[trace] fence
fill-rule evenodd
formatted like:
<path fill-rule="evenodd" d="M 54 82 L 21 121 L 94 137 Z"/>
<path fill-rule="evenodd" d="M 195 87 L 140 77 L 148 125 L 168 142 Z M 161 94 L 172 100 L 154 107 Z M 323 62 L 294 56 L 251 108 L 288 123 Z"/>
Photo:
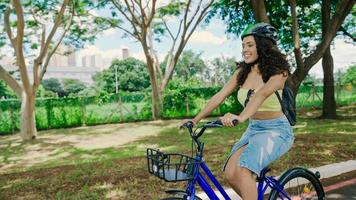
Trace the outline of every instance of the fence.
<path fill-rule="evenodd" d="M 151 92 L 121 93 L 116 94 L 94 97 L 60 98 L 36 99 L 36 126 L 38 130 L 44 129 L 74 127 L 77 126 L 103 124 L 134 121 L 147 120 L 151 119 Z M 222 88 L 220 87 L 211 87 L 209 88 L 185 88 L 165 91 L 163 101 L 163 118 L 179 118 L 192 116 L 196 115 L 212 96 Z M 18 131 L 20 126 L 20 101 L 16 100 L 0 100 L 0 135 L 13 133 Z M 297 96 L 297 107 L 320 107 L 322 102 L 322 86 L 302 86 Z M 337 105 L 346 105 L 356 102 L 356 97 L 353 86 L 338 86 L 336 92 Z M 227 112 L 239 113 L 243 107 L 236 101 L 236 92 L 229 97 L 211 115 L 220 115 Z"/>

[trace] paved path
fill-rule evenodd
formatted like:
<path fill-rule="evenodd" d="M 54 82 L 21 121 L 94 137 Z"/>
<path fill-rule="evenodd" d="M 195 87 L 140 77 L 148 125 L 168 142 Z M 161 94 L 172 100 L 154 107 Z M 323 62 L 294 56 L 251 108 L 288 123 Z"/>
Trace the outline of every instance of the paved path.
<path fill-rule="evenodd" d="M 333 199 L 342 200 L 351 200 L 355 199 L 356 200 L 356 184 L 354 184 L 352 185 L 346 186 L 339 189 L 328 192 L 326 196 L 328 200 L 335 200 Z"/>

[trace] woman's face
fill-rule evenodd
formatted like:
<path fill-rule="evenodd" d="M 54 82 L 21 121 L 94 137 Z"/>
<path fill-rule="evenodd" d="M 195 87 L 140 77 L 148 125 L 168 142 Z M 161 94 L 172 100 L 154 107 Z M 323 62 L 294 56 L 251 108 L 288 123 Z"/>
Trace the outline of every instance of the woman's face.
<path fill-rule="evenodd" d="M 243 38 L 242 44 L 243 52 L 242 50 L 243 56 L 243 60 L 244 58 L 245 63 L 252 63 L 257 60 L 258 56 L 257 53 L 257 49 L 255 40 L 253 36 L 251 35 Z"/>

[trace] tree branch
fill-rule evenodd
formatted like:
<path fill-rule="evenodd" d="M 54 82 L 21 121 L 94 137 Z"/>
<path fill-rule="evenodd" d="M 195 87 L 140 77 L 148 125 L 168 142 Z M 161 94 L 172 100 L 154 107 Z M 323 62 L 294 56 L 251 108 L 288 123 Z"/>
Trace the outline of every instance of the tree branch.
<path fill-rule="evenodd" d="M 184 27 L 188 26 L 187 25 L 186 23 L 187 21 L 187 17 L 188 13 L 187 10 L 189 9 L 191 2 L 191 0 L 188 0 L 187 5 L 185 10 L 186 12 L 184 14 L 184 19 L 183 17 L 184 21 L 183 19 L 184 23 Z"/>
<path fill-rule="evenodd" d="M 6 70 L 0 65 L 0 79 L 3 79 L 13 90 L 20 99 L 22 93 L 22 89 L 20 85 Z"/>
<path fill-rule="evenodd" d="M 156 8 L 156 0 L 152 0 L 152 5 L 151 12 L 147 21 L 147 26 L 149 23 L 150 25 L 154 17 Z"/>
<path fill-rule="evenodd" d="M 72 24 L 74 16 L 75 16 L 75 2 L 72 3 L 74 4 L 72 10 L 71 15 L 66 26 L 65 27 L 63 32 L 60 37 L 60 38 L 57 42 L 55 46 L 50 53 L 48 53 L 45 59 L 44 65 L 43 63 L 42 65 L 42 69 L 38 78 L 38 81 L 34 83 L 34 87 L 37 88 L 41 82 L 47 69 L 49 63 L 51 58 L 62 42 L 66 34 L 70 28 Z"/>
<path fill-rule="evenodd" d="M 35 20 L 42 25 L 41 41 L 41 47 L 40 52 L 42 52 L 44 47 L 45 41 L 46 37 L 45 39 L 46 33 L 46 27 L 45 25 L 46 23 L 37 18 L 36 14 L 32 9 L 31 12 Z"/>
<path fill-rule="evenodd" d="M 300 47 L 299 31 L 298 33 L 299 28 L 297 16 L 296 11 L 296 4 L 295 0 L 290 0 L 291 11 L 292 17 L 292 30 L 293 34 L 294 52 L 295 56 L 297 65 L 297 67 L 303 70 L 304 68 L 304 64 L 302 56 L 302 53 Z"/>
<path fill-rule="evenodd" d="M 53 27 L 46 40 L 45 44 L 43 48 L 41 48 L 42 50 L 39 55 L 35 60 L 36 61 L 41 65 L 43 63 L 41 63 L 52 40 L 52 39 L 58 28 L 61 24 L 61 20 L 64 14 L 67 5 L 69 0 L 64 0 L 60 10 L 57 16 Z"/>
<path fill-rule="evenodd" d="M 266 13 L 266 10 L 264 0 L 251 0 L 252 8 L 253 8 L 254 18 L 259 22 L 263 22 L 270 23 L 269 19 Z"/>
<path fill-rule="evenodd" d="M 139 38 L 137 39 L 142 40 L 142 35 L 141 37 L 142 32 L 141 32 L 137 29 L 136 22 L 135 24 L 134 19 L 129 18 L 126 14 L 121 5 L 114 0 L 111 0 L 111 1 L 117 9 L 130 23 L 134 31 L 133 33 L 126 30 L 127 29 L 121 28 L 119 29 L 125 30 L 131 35 L 136 35 L 135 39 L 136 38 Z M 142 29 L 141 25 L 139 25 L 141 28 Z"/>
<path fill-rule="evenodd" d="M 172 77 L 174 69 L 178 60 L 178 59 L 187 43 L 187 42 L 197 27 L 207 14 L 207 11 L 212 4 L 213 4 L 214 0 L 210 0 L 210 1 L 201 11 L 191 30 L 189 32 L 186 38 L 186 35 L 190 26 L 196 17 L 200 9 L 202 1 L 200 1 L 195 12 L 191 18 L 188 23 L 184 22 L 185 26 L 183 26 L 183 33 L 182 33 L 180 42 L 177 49 L 174 54 L 173 58 L 172 63 L 166 71 L 164 79 L 162 82 L 161 87 L 162 90 L 167 86 L 168 82 Z M 184 20 L 188 19 L 186 18 L 189 8 L 187 5 Z"/>
<path fill-rule="evenodd" d="M 158 72 L 159 78 L 161 81 L 163 78 L 163 76 L 162 71 L 159 66 L 159 60 L 157 55 L 154 49 L 153 41 L 152 40 L 153 36 L 152 29 L 150 26 L 148 29 L 148 48 L 151 55 L 152 58 L 153 56 L 155 63 L 154 61 L 154 66 L 153 66 L 155 71 Z"/>
<path fill-rule="evenodd" d="M 348 15 L 354 4 L 354 0 L 341 0 L 337 6 L 335 13 L 329 23 L 329 25 L 325 34 L 322 40 L 319 44 L 314 52 L 305 59 L 305 67 L 306 71 L 309 71 L 320 59 L 328 47 L 335 36 L 337 31 L 346 17 Z"/>
<path fill-rule="evenodd" d="M 346 36 L 347 36 L 353 40 L 355 43 L 356 41 L 356 37 L 355 37 L 351 34 L 342 26 L 341 26 L 339 30 L 344 33 L 342 34 Z"/>
<path fill-rule="evenodd" d="M 141 26 L 141 29 L 143 24 L 146 24 L 144 23 L 144 19 L 142 16 L 142 19 L 141 24 L 139 20 L 132 9 L 131 10 L 130 5 L 127 0 L 124 0 L 128 10 L 131 15 L 133 24 L 136 25 L 137 25 Z"/>
<path fill-rule="evenodd" d="M 11 42 L 13 46 L 14 48 L 15 46 L 15 42 L 13 38 L 11 37 L 13 37 L 11 28 L 10 24 L 10 20 L 11 8 L 9 7 L 7 7 L 4 14 L 4 27 L 6 34 L 7 32 L 8 37 Z"/>
<path fill-rule="evenodd" d="M 173 34 L 169 28 L 167 23 L 163 17 L 162 17 L 161 21 L 162 19 L 163 23 L 167 30 L 171 38 L 174 40 L 174 38 Z"/>
<path fill-rule="evenodd" d="M 23 52 L 23 43 L 24 31 L 25 23 L 23 14 L 23 10 L 21 4 L 19 0 L 13 0 L 12 3 L 15 9 L 17 18 L 17 34 L 15 38 L 14 39 L 14 48 L 17 62 L 20 72 L 22 83 L 26 93 L 29 93 L 31 90 L 29 78 L 28 76 L 26 64 Z"/>

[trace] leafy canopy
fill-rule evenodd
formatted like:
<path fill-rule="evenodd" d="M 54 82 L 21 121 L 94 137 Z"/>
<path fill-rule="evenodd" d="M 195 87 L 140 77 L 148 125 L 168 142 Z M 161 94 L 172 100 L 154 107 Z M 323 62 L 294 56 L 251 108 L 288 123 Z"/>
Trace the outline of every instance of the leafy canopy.
<path fill-rule="evenodd" d="M 93 77 L 95 84 L 104 90 L 109 93 L 116 93 L 116 83 L 119 90 L 128 91 L 139 91 L 148 88 L 150 85 L 150 81 L 146 64 L 143 62 L 134 58 L 128 58 L 123 60 L 114 60 L 109 68 L 101 72 L 96 73 Z M 117 76 L 117 83 L 116 80 L 116 74 Z"/>

